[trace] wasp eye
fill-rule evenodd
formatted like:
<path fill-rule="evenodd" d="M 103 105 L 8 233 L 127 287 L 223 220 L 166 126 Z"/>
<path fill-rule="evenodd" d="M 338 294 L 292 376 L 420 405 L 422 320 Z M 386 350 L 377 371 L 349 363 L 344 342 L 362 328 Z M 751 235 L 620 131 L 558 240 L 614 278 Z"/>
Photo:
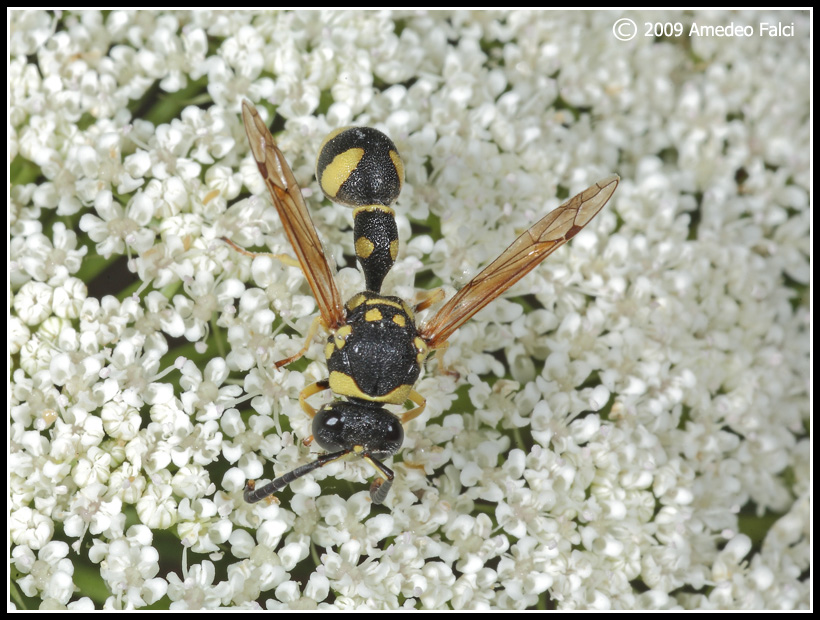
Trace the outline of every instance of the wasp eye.
<path fill-rule="evenodd" d="M 398 444 L 399 446 L 403 443 L 404 437 L 404 433 L 403 428 L 400 422 L 397 419 L 395 422 L 391 422 L 383 427 L 380 437 L 385 444 Z"/>

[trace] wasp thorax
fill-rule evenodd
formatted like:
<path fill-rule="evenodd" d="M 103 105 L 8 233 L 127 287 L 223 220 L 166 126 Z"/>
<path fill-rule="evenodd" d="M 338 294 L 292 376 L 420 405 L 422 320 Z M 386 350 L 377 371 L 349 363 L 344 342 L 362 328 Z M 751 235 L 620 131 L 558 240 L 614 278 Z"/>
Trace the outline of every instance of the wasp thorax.
<path fill-rule="evenodd" d="M 346 127 L 334 131 L 323 141 L 317 161 L 316 174 L 323 192 L 331 200 L 347 206 L 356 207 L 375 205 L 389 206 L 397 199 L 404 181 L 404 167 L 400 156 L 393 142 L 383 132 L 367 127 Z"/>
<path fill-rule="evenodd" d="M 420 345 L 412 311 L 407 304 L 397 297 L 382 296 L 369 292 L 364 292 L 353 297 L 346 305 L 346 325 L 336 331 L 329 339 L 325 351 L 328 366 L 330 388 L 334 393 L 348 397 L 376 403 L 402 404 L 407 400 L 418 377 L 426 350 L 420 355 Z"/>

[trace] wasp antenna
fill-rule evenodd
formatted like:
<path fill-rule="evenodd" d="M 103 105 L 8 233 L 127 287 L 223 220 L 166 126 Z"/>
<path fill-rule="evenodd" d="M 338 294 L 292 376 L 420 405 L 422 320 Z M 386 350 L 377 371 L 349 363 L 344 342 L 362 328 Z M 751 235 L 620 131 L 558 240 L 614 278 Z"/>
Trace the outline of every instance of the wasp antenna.
<path fill-rule="evenodd" d="M 245 501 L 249 503 L 255 503 L 279 491 L 294 481 L 329 463 L 339 459 L 351 453 L 350 449 L 323 455 L 312 462 L 301 466 L 275 479 L 263 487 L 257 488 L 250 486 L 246 486 L 244 497 Z"/>
<path fill-rule="evenodd" d="M 370 493 L 371 499 L 373 503 L 379 505 L 383 503 L 387 496 L 392 486 L 393 480 L 391 479 L 376 478 L 371 486 Z"/>

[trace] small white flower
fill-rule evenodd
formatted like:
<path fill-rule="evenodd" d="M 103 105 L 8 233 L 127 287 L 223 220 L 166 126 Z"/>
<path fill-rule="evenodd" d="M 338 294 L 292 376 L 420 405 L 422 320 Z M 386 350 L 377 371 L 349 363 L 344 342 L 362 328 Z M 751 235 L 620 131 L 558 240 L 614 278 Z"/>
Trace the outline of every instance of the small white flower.
<path fill-rule="evenodd" d="M 23 545 L 32 549 L 40 549 L 50 541 L 53 534 L 53 523 L 50 519 L 27 507 L 23 507 L 10 513 L 9 527 L 11 540 L 16 544 Z"/>
<path fill-rule="evenodd" d="M 102 192 L 95 198 L 95 209 L 98 215 L 84 214 L 80 221 L 80 227 L 97 245 L 96 250 L 102 256 L 108 258 L 114 253 L 122 254 L 126 247 L 134 249 L 139 254 L 151 248 L 155 235 L 150 229 L 145 227 L 153 216 L 154 206 L 146 195 L 141 192 L 134 196 L 127 207 L 123 208 L 113 197 L 110 192 Z"/>
<path fill-rule="evenodd" d="M 177 527 L 182 539 L 183 544 L 197 553 L 213 553 L 218 551 L 221 545 L 227 541 L 233 529 L 230 521 L 226 519 L 216 519 L 217 506 L 214 502 L 203 500 L 192 501 L 185 499 L 179 504 L 179 513 L 180 521 Z M 201 497 L 205 489 L 196 487 L 203 476 L 201 472 L 196 471 L 191 468 L 183 468 L 179 475 L 175 476 L 174 485 L 178 490 L 178 494 L 184 496 Z"/>
<path fill-rule="evenodd" d="M 239 281 L 232 279 L 221 281 L 208 272 L 199 271 L 193 280 L 189 280 L 185 286 L 187 296 L 178 295 L 174 297 L 174 305 L 185 322 L 186 327 L 185 338 L 193 342 L 203 339 L 208 332 L 208 324 L 214 313 L 220 311 L 231 303 L 233 299 L 242 293 L 243 287 Z"/>
<path fill-rule="evenodd" d="M 177 504 L 172 495 L 173 490 L 169 483 L 163 480 L 153 483 L 149 483 L 136 505 L 137 513 L 141 521 L 150 528 L 168 529 L 178 520 Z M 160 476 L 160 478 L 167 478 L 167 476 Z"/>
<path fill-rule="evenodd" d="M 150 530 L 142 525 L 131 526 L 125 536 L 118 536 L 109 543 L 95 542 L 89 553 L 91 560 L 100 564 L 100 572 L 114 596 L 106 602 L 106 607 L 128 609 L 150 605 L 166 594 L 168 584 L 164 579 L 156 578 L 159 568 L 158 562 L 159 556 L 155 548 L 151 546 L 152 538 Z"/>
<path fill-rule="evenodd" d="M 70 512 L 65 521 L 66 533 L 71 536 L 78 539 L 73 546 L 77 550 L 81 544 L 86 533 L 88 532 L 95 536 L 102 534 L 115 537 L 121 535 L 125 524 L 125 516 L 122 512 L 122 503 L 117 497 L 107 501 L 102 497 L 105 487 L 99 483 L 86 483 L 84 487 L 79 487 L 79 492 L 74 495 L 71 501 Z"/>
<path fill-rule="evenodd" d="M 214 584 L 215 574 L 214 566 L 212 562 L 205 560 L 200 564 L 191 566 L 183 573 L 184 579 L 180 579 L 175 573 L 170 573 L 168 577 L 168 597 L 172 600 L 171 609 L 203 609 L 219 607 L 222 603 L 221 598 L 229 593 L 229 586 L 224 582 Z"/>
<path fill-rule="evenodd" d="M 196 408 L 204 409 L 209 405 L 214 405 L 223 408 L 241 394 L 241 387 L 232 385 L 220 386 L 228 377 L 229 371 L 225 362 L 219 357 L 208 362 L 203 374 L 192 361 L 186 362 L 181 371 L 182 375 L 180 384 L 186 391 L 180 397 L 186 412 L 193 412 Z"/>
<path fill-rule="evenodd" d="M 65 280 L 61 285 L 54 290 L 53 302 L 53 310 L 55 315 L 62 318 L 71 319 L 75 319 L 79 317 L 83 301 L 87 296 L 87 288 L 83 282 L 76 278 L 70 277 Z"/>
<path fill-rule="evenodd" d="M 21 318 L 15 315 L 9 316 L 9 329 L 8 333 L 9 347 L 9 353 L 15 355 L 20 352 L 21 347 L 30 339 L 31 332 Z"/>
<path fill-rule="evenodd" d="M 69 275 L 77 272 L 87 251 L 86 247 L 77 248 L 77 237 L 73 231 L 67 230 L 63 223 L 59 222 L 54 225 L 53 232 L 53 239 L 49 239 L 44 235 L 38 234 L 27 237 L 24 245 L 13 244 L 18 250 L 10 252 L 12 256 L 30 276 L 37 280 L 46 282 L 54 286 L 61 284 Z M 21 252 L 22 256 L 16 256 L 17 252 Z"/>
<path fill-rule="evenodd" d="M 74 565 L 67 557 L 70 549 L 66 543 L 58 541 L 51 541 L 40 550 L 36 561 L 16 562 L 16 568 L 27 574 L 17 582 L 24 594 L 29 597 L 40 597 L 46 600 L 50 599 L 60 605 L 67 605 L 75 591 L 76 587 L 73 581 Z M 17 557 L 25 547 L 17 547 L 15 550 Z"/>
<path fill-rule="evenodd" d="M 45 320 L 51 313 L 51 308 L 53 296 L 53 288 L 44 283 L 31 281 L 25 284 L 14 297 L 13 306 L 16 315 L 28 325 L 33 326 L 38 324 Z"/>

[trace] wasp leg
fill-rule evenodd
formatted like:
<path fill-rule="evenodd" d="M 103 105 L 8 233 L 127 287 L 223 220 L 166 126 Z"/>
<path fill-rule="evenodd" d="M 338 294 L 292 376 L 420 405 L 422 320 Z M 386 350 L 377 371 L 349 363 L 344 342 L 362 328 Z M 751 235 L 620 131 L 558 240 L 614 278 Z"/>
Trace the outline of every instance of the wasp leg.
<path fill-rule="evenodd" d="M 286 254 L 258 253 L 251 252 L 239 246 L 228 238 L 224 236 L 220 238 L 236 251 L 244 255 L 254 258 L 260 256 L 267 256 L 278 260 L 284 264 L 292 267 L 301 268 L 299 262 L 295 259 Z"/>
<path fill-rule="evenodd" d="M 299 401 L 305 413 L 312 419 L 318 411 L 308 403 L 306 399 L 322 391 L 329 389 L 329 382 L 326 380 L 322 380 L 314 383 L 306 387 L 300 392 Z M 313 442 L 314 436 L 310 435 L 303 440 L 303 445 L 308 446 Z"/>
<path fill-rule="evenodd" d="M 436 350 L 436 359 L 439 365 L 439 371 L 457 380 L 460 378 L 460 373 L 457 371 L 447 367 L 444 361 L 444 354 L 449 346 L 449 342 L 446 342 Z"/>
<path fill-rule="evenodd" d="M 407 398 L 418 406 L 403 413 L 401 417 L 401 423 L 403 425 L 419 416 L 426 409 L 426 399 L 413 389 Z"/>
<path fill-rule="evenodd" d="M 426 297 L 414 307 L 414 312 L 418 313 L 443 300 L 445 295 L 444 290 L 440 288 L 433 290 L 426 293 Z"/>
<path fill-rule="evenodd" d="M 405 460 L 404 459 L 403 463 L 405 467 L 418 470 L 425 471 L 426 467 L 425 463 L 419 463 L 411 461 Z"/>
<path fill-rule="evenodd" d="M 435 348 L 435 358 L 438 364 L 439 373 L 447 375 L 456 380 L 460 379 L 460 373 L 457 371 L 447 367 L 444 361 L 444 355 L 449 346 L 449 341 L 441 344 Z"/>
<path fill-rule="evenodd" d="M 320 327 L 327 329 L 327 325 L 321 317 L 317 317 L 311 325 L 304 346 L 294 355 L 275 363 L 275 367 L 279 368 L 300 359 L 307 351 L 312 340 L 318 332 Z M 238 245 L 228 238 L 224 236 L 220 238 L 239 253 L 254 258 L 260 256 L 267 256 L 278 260 L 288 266 L 302 269 L 300 263 L 295 259 L 285 254 L 261 253 L 256 253 L 246 250 Z"/>
<path fill-rule="evenodd" d="M 308 403 L 306 399 L 329 388 L 329 380 L 321 380 L 323 381 L 318 381 L 306 387 L 300 392 L 299 399 L 300 404 L 307 415 L 312 419 L 318 411 Z"/>
<path fill-rule="evenodd" d="M 372 484 L 370 490 L 371 501 L 375 504 L 382 504 L 386 498 L 392 485 L 394 477 L 394 472 L 379 460 L 369 455 L 364 455 L 361 457 L 377 470 L 381 477 L 377 477 Z"/>
<path fill-rule="evenodd" d="M 279 361 L 274 364 L 275 368 L 280 368 L 293 362 L 301 358 L 307 351 L 311 342 L 321 327 L 327 327 L 321 317 L 317 317 L 312 323 L 307 335 L 304 346 L 295 354 L 289 357 Z M 288 266 L 299 268 L 301 269 L 300 263 L 296 260 L 285 254 L 258 253 L 251 252 L 242 248 L 228 238 L 224 236 L 220 238 L 239 253 L 254 258 L 260 256 L 267 256 L 278 260 Z"/>
<path fill-rule="evenodd" d="M 327 326 L 321 316 L 317 316 L 313 321 L 306 337 L 304 346 L 295 354 L 289 357 L 279 361 L 274 364 L 275 368 L 280 368 L 289 364 L 301 358 L 307 351 L 313 339 L 321 328 L 327 329 Z"/>
<path fill-rule="evenodd" d="M 255 503 L 265 498 L 282 489 L 299 478 L 327 464 L 344 457 L 352 452 L 349 448 L 338 452 L 322 455 L 312 462 L 301 466 L 275 479 L 266 485 L 260 488 L 255 488 L 255 486 L 250 480 L 244 492 L 244 498 L 247 503 Z"/>

